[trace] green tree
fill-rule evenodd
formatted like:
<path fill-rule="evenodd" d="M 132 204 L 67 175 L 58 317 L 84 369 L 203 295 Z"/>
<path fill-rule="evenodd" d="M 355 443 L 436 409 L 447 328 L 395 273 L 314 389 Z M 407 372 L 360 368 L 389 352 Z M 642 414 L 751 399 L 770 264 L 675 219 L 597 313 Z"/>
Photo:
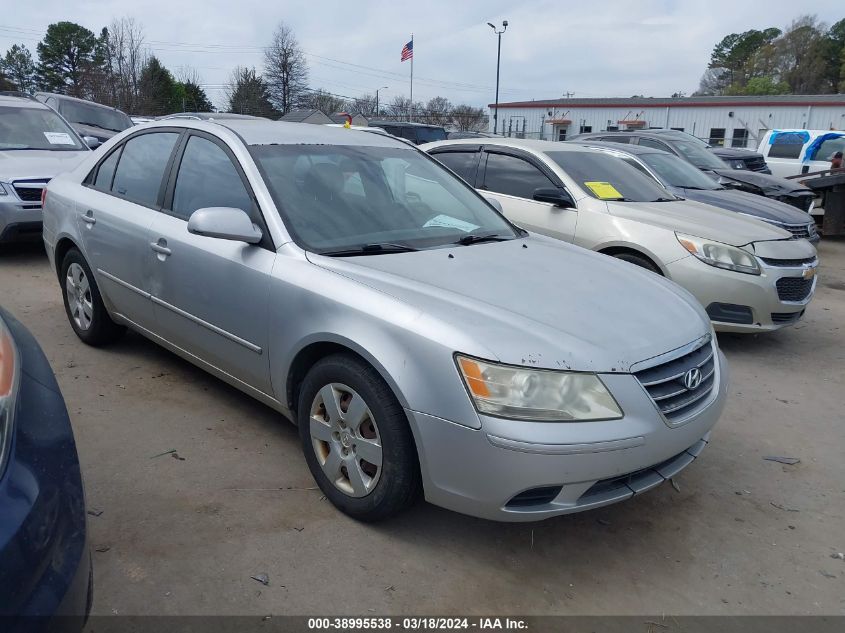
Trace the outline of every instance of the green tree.
<path fill-rule="evenodd" d="M 44 90 L 65 93 L 75 96 L 84 96 L 86 91 L 86 80 L 91 70 L 98 62 L 100 45 L 95 34 L 83 26 L 70 22 L 63 21 L 49 25 L 42 41 L 38 43 L 37 49 L 40 62 L 38 66 L 39 83 Z"/>
<path fill-rule="evenodd" d="M 257 74 L 255 68 L 236 67 L 232 73 L 227 87 L 228 111 L 234 113 L 274 118 L 279 118 L 279 113 L 271 104 L 267 85 L 261 76 Z"/>
<path fill-rule="evenodd" d="M 182 110 L 182 99 L 185 94 L 168 69 L 163 66 L 155 56 L 151 56 L 147 61 L 140 74 L 138 103 L 140 112 L 150 116 L 160 116 Z"/>
<path fill-rule="evenodd" d="M 192 81 L 184 81 L 179 84 L 182 88 L 184 92 L 184 106 L 186 111 L 199 112 L 208 112 L 213 111 L 213 106 L 202 87 Z"/>
<path fill-rule="evenodd" d="M 0 71 L 0 90 L 15 90 L 14 84 L 9 81 L 6 77 L 1 68 Z"/>
<path fill-rule="evenodd" d="M 771 77 L 753 77 L 742 87 L 736 85 L 729 87 L 725 94 L 732 95 L 764 95 L 787 94 L 790 92 L 790 87 L 786 82 L 778 81 Z"/>
<path fill-rule="evenodd" d="M 24 45 L 20 45 L 14 44 L 6 53 L 4 57 L 0 61 L 0 68 L 14 86 L 14 89 L 24 92 L 34 92 L 36 84 L 36 67 L 29 49 Z"/>

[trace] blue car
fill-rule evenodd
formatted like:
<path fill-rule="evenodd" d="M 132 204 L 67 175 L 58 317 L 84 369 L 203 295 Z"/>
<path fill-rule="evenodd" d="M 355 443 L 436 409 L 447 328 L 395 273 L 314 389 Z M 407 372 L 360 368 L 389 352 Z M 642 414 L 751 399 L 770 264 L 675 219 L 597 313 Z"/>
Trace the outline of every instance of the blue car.
<path fill-rule="evenodd" d="M 37 342 L 23 325 L 0 308 L 0 628 L 5 633 L 52 631 L 81 631 L 92 601 L 92 569 L 87 537 L 85 501 L 77 451 L 66 407 L 50 366 Z"/>

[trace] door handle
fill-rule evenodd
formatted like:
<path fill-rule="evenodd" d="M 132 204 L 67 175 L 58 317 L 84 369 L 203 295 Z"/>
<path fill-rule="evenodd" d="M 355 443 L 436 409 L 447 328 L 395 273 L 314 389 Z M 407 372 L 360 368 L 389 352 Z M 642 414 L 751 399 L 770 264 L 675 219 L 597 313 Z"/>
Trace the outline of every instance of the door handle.
<path fill-rule="evenodd" d="M 173 252 L 166 245 L 166 240 L 161 238 L 156 242 L 151 242 L 150 245 L 151 249 L 159 255 L 159 259 L 163 261 L 165 257 L 170 256 Z"/>
<path fill-rule="evenodd" d="M 82 220 L 90 227 L 96 223 L 96 219 L 93 215 L 93 211 L 89 209 L 86 211 L 85 215 L 82 216 Z"/>

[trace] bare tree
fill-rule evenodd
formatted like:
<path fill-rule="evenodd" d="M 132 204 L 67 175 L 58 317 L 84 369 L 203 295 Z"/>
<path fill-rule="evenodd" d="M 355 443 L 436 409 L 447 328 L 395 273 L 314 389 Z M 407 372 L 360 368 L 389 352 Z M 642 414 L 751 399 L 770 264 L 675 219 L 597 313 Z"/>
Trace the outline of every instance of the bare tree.
<path fill-rule="evenodd" d="M 452 104 L 448 99 L 438 96 L 429 100 L 426 105 L 423 113 L 426 123 L 445 126 L 451 123 L 451 116 Z"/>
<path fill-rule="evenodd" d="M 351 114 L 355 114 L 359 113 L 366 117 L 370 118 L 379 115 L 376 111 L 376 100 L 375 95 L 369 94 L 365 94 L 356 98 L 355 98 L 348 104 L 348 108 Z"/>
<path fill-rule="evenodd" d="M 488 117 L 481 108 L 474 107 L 469 105 L 458 105 L 453 108 L 451 112 L 451 120 L 453 125 L 460 131 L 469 131 L 478 132 L 487 130 L 489 124 Z"/>
<path fill-rule="evenodd" d="M 271 101 L 278 110 L 285 114 L 299 105 L 308 84 L 308 69 L 304 53 L 300 47 L 292 29 L 281 21 L 274 34 L 271 43 L 265 50 L 264 79 L 267 85 Z"/>
<path fill-rule="evenodd" d="M 133 114 L 139 105 L 138 100 L 141 73 L 150 55 L 144 41 L 143 27 L 130 16 L 113 20 L 108 30 L 108 41 L 106 54 L 108 62 L 111 68 L 114 84 L 114 105 Z"/>
<path fill-rule="evenodd" d="M 302 107 L 309 109 L 316 109 L 328 115 L 344 111 L 347 105 L 345 100 L 330 93 L 322 89 L 319 89 L 305 93 L 301 100 Z"/>

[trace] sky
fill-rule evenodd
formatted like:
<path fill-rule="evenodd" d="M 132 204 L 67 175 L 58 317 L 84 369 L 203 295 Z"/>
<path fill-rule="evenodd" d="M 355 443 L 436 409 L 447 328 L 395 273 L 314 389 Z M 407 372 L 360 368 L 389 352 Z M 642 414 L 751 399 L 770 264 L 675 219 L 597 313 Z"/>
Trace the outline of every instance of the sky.
<path fill-rule="evenodd" d="M 497 37 L 487 23 L 510 23 L 503 36 L 499 102 L 558 98 L 570 93 L 576 97 L 659 96 L 695 91 L 714 45 L 730 32 L 786 26 L 801 13 L 815 14 L 829 24 L 845 17 L 845 4 L 831 0 L 814 0 L 800 3 L 777 0 L 604 0 L 599 4 L 541 0 L 360 0 L 356 2 L 329 0 L 154 0 L 134 1 L 0 0 L 0 6 L 14 2 L 14 10 L 5 9 L 0 27 L 0 54 L 14 43 L 25 44 L 33 51 L 49 23 L 65 20 L 79 23 L 97 33 L 114 18 L 133 17 L 142 24 L 149 48 L 172 72 L 185 65 L 196 69 L 210 98 L 218 106 L 224 106 L 224 86 L 235 65 L 262 67 L 263 50 L 280 20 L 292 27 L 308 59 L 311 85 L 348 98 L 380 90 L 382 103 L 410 92 L 410 62 L 400 62 L 401 49 L 414 33 L 414 101 L 444 96 L 453 102 L 484 106 L 495 101 Z"/>

